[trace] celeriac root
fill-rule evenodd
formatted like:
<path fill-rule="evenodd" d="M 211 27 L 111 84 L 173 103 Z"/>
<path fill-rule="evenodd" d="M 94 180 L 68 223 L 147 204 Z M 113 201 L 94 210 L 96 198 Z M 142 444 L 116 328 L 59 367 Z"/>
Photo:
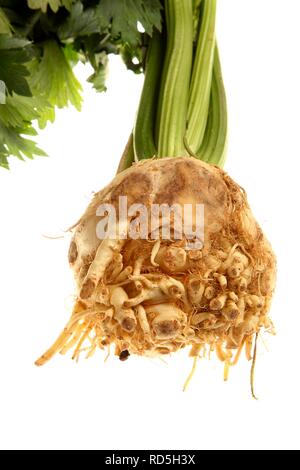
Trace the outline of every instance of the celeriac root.
<path fill-rule="evenodd" d="M 272 249 L 252 215 L 244 191 L 220 169 L 206 164 L 193 158 L 184 157 L 141 162 L 117 176 L 109 186 L 96 195 L 75 229 L 68 259 L 75 274 L 78 292 L 72 317 L 55 343 L 35 364 L 42 365 L 58 352 L 64 354 L 75 347 L 73 358 L 77 360 L 83 350 L 89 358 L 97 348 L 105 349 L 114 344 L 116 353 L 123 361 L 133 354 L 154 356 L 171 353 L 191 345 L 191 356 L 197 359 L 202 351 L 204 355 L 213 351 L 224 364 L 224 379 L 228 378 L 229 368 L 237 363 L 244 348 L 248 360 L 252 359 L 253 340 L 261 329 L 272 331 L 272 323 L 268 315 L 275 283 L 276 263 Z M 161 235 L 158 240 L 107 238 L 100 242 L 95 236 L 98 218 L 95 214 L 100 203 L 111 203 L 118 209 L 118 196 L 127 196 L 129 203 L 142 203 L 148 208 L 153 204 L 169 204 L 202 203 L 205 207 L 205 236 L 203 248 L 192 250 L 187 246 L 187 240 L 162 239 Z M 255 364 L 256 349 L 255 345 L 253 364 Z"/>

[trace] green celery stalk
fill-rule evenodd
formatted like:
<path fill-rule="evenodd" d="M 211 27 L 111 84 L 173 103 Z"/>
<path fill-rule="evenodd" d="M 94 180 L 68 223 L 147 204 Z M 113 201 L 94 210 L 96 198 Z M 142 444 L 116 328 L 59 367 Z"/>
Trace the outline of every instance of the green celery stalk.
<path fill-rule="evenodd" d="M 186 130 L 186 116 L 188 103 L 189 85 L 191 75 L 193 44 L 193 13 L 192 0 L 165 0 L 167 39 L 167 47 L 164 65 L 159 99 L 157 120 L 156 121 L 156 135 L 158 151 L 158 157 L 175 156 L 179 156 L 185 154 L 184 137 Z"/>
<path fill-rule="evenodd" d="M 138 110 L 137 117 L 134 129 L 134 147 L 135 159 L 138 160 L 146 158 L 151 158 L 157 154 L 157 149 L 155 141 L 155 123 L 159 90 L 163 57 L 162 36 L 158 31 L 155 31 L 150 41 L 146 57 L 145 76 L 143 89 Z"/>
<path fill-rule="evenodd" d="M 202 0 L 202 18 L 200 24 L 200 29 L 191 83 L 187 119 L 187 125 L 186 140 L 190 149 L 195 153 L 200 148 L 205 132 L 207 121 L 210 99 L 211 86 L 213 69 L 215 45 L 215 30 L 216 16 L 217 0 Z"/>
<path fill-rule="evenodd" d="M 222 167 L 225 162 L 227 142 L 228 125 L 227 114 L 227 106 L 225 90 L 223 81 L 220 61 L 218 49 L 216 45 L 211 92 L 210 105 L 206 130 L 202 144 L 196 154 L 203 161 Z"/>

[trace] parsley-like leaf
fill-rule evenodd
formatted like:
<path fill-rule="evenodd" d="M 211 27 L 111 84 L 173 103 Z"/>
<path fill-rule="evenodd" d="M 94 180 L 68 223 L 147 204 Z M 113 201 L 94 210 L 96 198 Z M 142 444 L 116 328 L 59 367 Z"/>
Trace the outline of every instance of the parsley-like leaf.
<path fill-rule="evenodd" d="M 24 124 L 40 118 L 41 114 L 45 113 L 50 107 L 46 100 L 44 100 L 40 97 L 32 97 L 32 98 L 16 95 L 14 92 L 13 95 L 7 95 L 5 104 L 0 104 L 0 120 L 5 126 L 10 127 L 15 127 L 22 128 Z"/>
<path fill-rule="evenodd" d="M 61 108 L 71 103 L 79 110 L 81 106 L 81 87 L 74 74 L 72 69 L 79 59 L 92 65 L 94 72 L 88 80 L 97 91 L 104 91 L 108 58 L 110 54 L 120 54 L 128 68 L 138 73 L 144 68 L 145 35 L 151 36 L 154 28 L 161 29 L 161 0 L 28 0 L 21 2 L 17 0 L 2 0 L 0 4 L 0 73 L 1 89 L 1 100 L 6 99 L 6 103 L 0 106 L 0 166 L 8 168 L 8 156 L 13 155 L 19 158 L 31 158 L 44 153 L 25 135 L 36 135 L 32 122 L 37 121 L 41 128 L 45 127 L 48 121 L 54 121 L 56 107 Z M 145 33 L 138 31 L 138 21 L 144 27 Z"/>
<path fill-rule="evenodd" d="M 35 59 L 30 66 L 31 77 L 30 82 L 33 93 L 42 98 L 50 104 L 52 108 L 56 107 L 61 108 L 65 107 L 70 103 L 75 106 L 77 110 L 81 110 L 81 104 L 82 100 L 81 95 L 82 88 L 75 76 L 61 46 L 56 41 L 50 40 L 43 43 L 43 51 L 41 59 Z M 42 114 L 39 123 L 42 128 L 48 120 L 53 120 L 55 116 L 54 109 L 50 110 L 48 109 Z"/>
<path fill-rule="evenodd" d="M 6 127 L 0 122 L 0 165 L 8 169 L 8 164 L 7 157 L 12 155 L 17 157 L 22 160 L 26 157 L 31 159 L 35 156 L 46 156 L 45 152 L 38 148 L 35 142 L 31 140 L 24 137 L 23 135 L 36 135 L 36 132 L 29 123 L 22 128 L 18 128 Z"/>
<path fill-rule="evenodd" d="M 75 38 L 79 36 L 87 36 L 96 33 L 100 33 L 105 26 L 108 26 L 109 23 L 105 22 L 104 18 L 99 15 L 97 7 L 95 8 L 88 8 L 84 10 L 83 4 L 79 1 L 70 9 L 70 14 L 66 20 L 59 28 L 58 32 L 60 39 L 64 40 L 70 38 Z"/>
<path fill-rule="evenodd" d="M 48 5 L 52 10 L 52 11 L 56 13 L 62 5 L 63 6 L 67 9 L 70 10 L 72 5 L 74 2 L 74 0 L 28 0 L 28 4 L 29 8 L 34 9 L 41 9 L 45 14 L 47 11 Z"/>
<path fill-rule="evenodd" d="M 93 87 L 97 92 L 101 92 L 106 91 L 106 87 L 105 82 L 106 82 L 107 72 L 108 58 L 105 52 L 101 52 L 103 53 L 98 54 L 94 57 L 93 64 L 95 71 L 93 75 L 92 75 L 88 78 L 88 82 L 93 84 Z"/>
<path fill-rule="evenodd" d="M 49 5 L 53 12 L 57 12 L 61 4 L 60 0 L 28 0 L 28 6 L 32 9 L 40 9 L 44 12 L 46 12 Z"/>
<path fill-rule="evenodd" d="M 28 48 L 29 43 L 27 40 L 11 37 L 7 35 L 0 35 L 0 80 L 4 82 L 9 93 L 15 92 L 15 93 L 26 96 L 31 96 L 31 92 L 26 78 L 30 75 L 25 65 L 30 59 L 32 57 Z"/>
<path fill-rule="evenodd" d="M 101 0 L 98 9 L 98 14 L 111 24 L 111 32 L 113 36 L 120 36 L 123 41 L 127 42 L 131 45 L 137 45 L 140 40 L 140 34 L 137 27 L 138 21 L 142 24 L 147 34 L 152 35 L 153 29 L 155 27 L 160 30 L 161 28 L 161 16 L 160 12 L 161 6 L 159 0 L 125 0 L 121 1 L 115 0 Z"/>

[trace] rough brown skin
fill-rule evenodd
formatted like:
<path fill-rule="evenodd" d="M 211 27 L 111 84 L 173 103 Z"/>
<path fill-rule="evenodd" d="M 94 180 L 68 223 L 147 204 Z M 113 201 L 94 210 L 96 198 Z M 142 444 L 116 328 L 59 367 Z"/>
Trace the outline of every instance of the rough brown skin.
<path fill-rule="evenodd" d="M 268 316 L 276 278 L 276 260 L 270 245 L 254 218 L 248 204 L 245 192 L 221 169 L 204 163 L 192 157 L 146 160 L 135 165 L 117 176 L 110 185 L 97 193 L 83 216 L 75 227 L 69 253 L 69 261 L 74 273 L 77 285 L 77 300 L 73 314 L 66 328 L 53 347 L 36 362 L 41 366 L 57 352 L 65 352 L 75 346 L 74 358 L 78 358 L 81 349 L 87 350 L 89 357 L 98 348 L 102 349 L 111 344 L 115 344 L 115 352 L 123 360 L 132 354 L 147 355 L 167 354 L 191 345 L 191 356 L 198 356 L 201 350 L 216 351 L 218 357 L 228 365 L 238 362 L 233 357 L 235 350 L 237 359 L 244 344 L 249 360 L 253 338 L 260 329 L 272 331 L 272 323 Z M 205 242 L 202 250 L 185 252 L 185 241 L 161 240 L 161 244 L 154 247 L 155 240 L 127 240 L 98 250 L 100 242 L 96 235 L 96 226 L 100 219 L 96 215 L 97 206 L 105 202 L 118 207 L 120 196 L 128 196 L 128 204 L 141 203 L 149 208 L 151 204 L 169 204 L 202 203 L 205 207 Z M 98 265 L 106 267 L 98 280 Z"/>

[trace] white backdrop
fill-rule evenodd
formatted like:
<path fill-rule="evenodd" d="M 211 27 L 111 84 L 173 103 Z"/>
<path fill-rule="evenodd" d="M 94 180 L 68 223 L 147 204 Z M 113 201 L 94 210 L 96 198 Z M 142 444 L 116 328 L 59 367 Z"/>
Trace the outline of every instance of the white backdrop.
<path fill-rule="evenodd" d="M 59 236 L 80 217 L 93 192 L 107 184 L 114 175 L 133 122 L 143 80 L 126 71 L 118 58 L 112 58 L 107 93 L 97 95 L 85 84 L 83 111 L 81 115 L 72 109 L 58 111 L 56 122 L 40 134 L 39 143 L 50 156 L 25 163 L 11 160 L 11 172 L 0 171 L 0 378 L 0 447 L 6 449 L 284 449 L 299 448 L 299 333 L 300 329 L 299 288 L 299 191 L 300 147 L 299 143 L 300 77 L 300 4 L 298 0 L 219 0 L 218 35 L 228 98 L 230 126 L 229 149 L 226 169 L 247 191 L 252 208 L 271 241 L 278 256 L 278 286 L 272 310 L 278 334 L 275 338 L 265 337 L 269 352 L 260 341 L 256 375 L 256 388 L 260 401 L 251 400 L 249 388 L 249 365 L 243 358 L 232 372 L 228 384 L 222 382 L 222 365 L 216 361 L 200 360 L 196 374 L 187 392 L 181 390 L 192 364 L 187 351 L 162 361 L 131 357 L 125 364 L 112 355 L 105 364 L 100 352 L 93 359 L 74 364 L 69 357 L 58 356 L 42 369 L 36 368 L 33 362 L 53 341 L 68 319 L 72 302 L 73 283 L 67 261 L 68 237 L 51 241 L 44 236 Z M 83 82 L 91 71 L 79 65 L 77 75 Z"/>

